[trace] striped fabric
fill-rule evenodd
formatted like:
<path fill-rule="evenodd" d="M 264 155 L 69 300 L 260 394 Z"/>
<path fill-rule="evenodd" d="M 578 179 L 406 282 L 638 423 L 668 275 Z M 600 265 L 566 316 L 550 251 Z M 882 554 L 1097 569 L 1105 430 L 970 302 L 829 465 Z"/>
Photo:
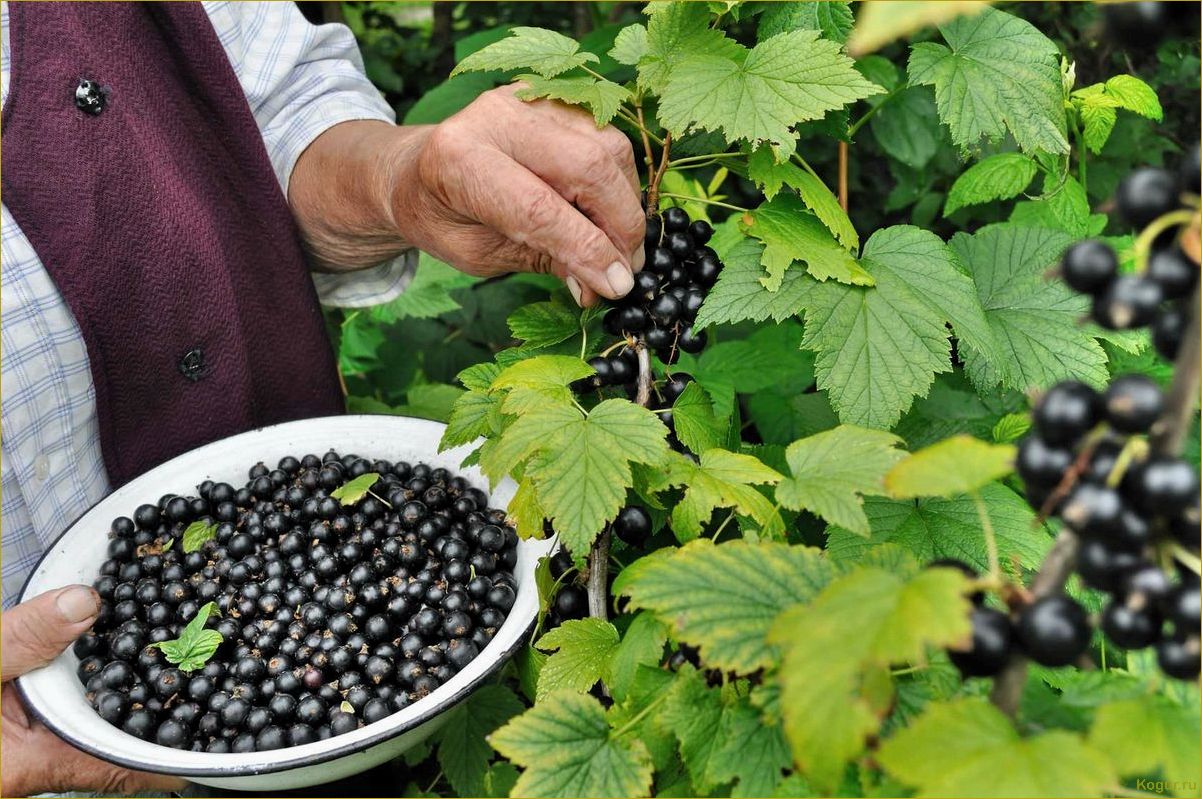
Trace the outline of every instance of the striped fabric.
<path fill-rule="evenodd" d="M 100 451 L 94 390 L 85 347 L 75 320 L 21 229 L 4 206 L 0 229 L 0 568 L 3 608 L 13 604 L 26 576 L 43 551 L 62 530 L 110 490 Z M 344 121 L 362 119 L 395 120 L 393 111 L 366 78 L 353 35 L 342 25 L 311 26 L 292 3 L 205 2 L 205 8 L 234 67 L 262 133 L 270 159 L 285 191 L 291 171 L 303 150 L 327 128 Z M 355 274 L 313 275 L 323 301 L 331 306 L 358 307 L 387 301 L 401 292 L 411 278 L 416 252 Z M 0 3 L 0 98 L 7 99 L 10 73 L 9 19 L 7 3 Z"/>

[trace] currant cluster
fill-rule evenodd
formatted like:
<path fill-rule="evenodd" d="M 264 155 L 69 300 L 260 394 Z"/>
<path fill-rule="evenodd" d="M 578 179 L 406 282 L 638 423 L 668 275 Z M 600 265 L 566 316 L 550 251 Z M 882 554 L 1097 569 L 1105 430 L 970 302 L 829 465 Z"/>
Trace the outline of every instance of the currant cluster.
<path fill-rule="evenodd" d="M 1170 236 L 1156 238 L 1144 273 L 1119 275 L 1119 259 L 1113 248 L 1099 240 L 1089 239 L 1076 243 L 1063 254 L 1059 273 L 1071 288 L 1092 298 L 1091 316 L 1099 325 L 1111 329 L 1129 329 L 1150 326 L 1153 342 L 1160 353 L 1171 360 L 1177 355 L 1189 317 L 1188 300 L 1198 281 L 1199 266 L 1188 257 Z M 1129 174 L 1119 185 L 1115 199 L 1119 215 L 1134 228 L 1141 229 L 1180 206 L 1183 193 L 1197 195 L 1199 188 L 1199 149 L 1196 144 L 1184 160 L 1177 175 L 1160 168 L 1142 167 Z"/>
<path fill-rule="evenodd" d="M 709 289 L 714 285 L 723 266 L 714 251 L 706 245 L 714 231 L 705 220 L 691 221 L 683 208 L 671 207 L 660 216 L 647 219 L 645 246 L 645 268 L 634 276 L 634 286 L 627 296 L 615 302 L 602 319 L 604 328 L 610 334 L 641 342 L 666 365 L 676 364 L 682 352 L 696 354 L 704 348 L 707 338 L 703 331 L 694 331 L 692 325 Z M 578 382 L 577 390 L 617 386 L 634 387 L 638 374 L 637 356 L 632 348 L 624 347 L 614 354 L 594 357 L 589 362 L 597 374 Z"/>
<path fill-rule="evenodd" d="M 488 495 L 444 468 L 329 453 L 282 458 L 274 470 L 260 462 L 250 469 L 245 487 L 205 480 L 195 496 L 165 496 L 113 521 L 108 552 L 94 585 L 102 600 L 99 621 L 73 644 L 80 678 L 98 715 L 130 734 L 170 747 L 218 753 L 268 750 L 322 740 L 380 720 L 433 691 L 473 660 L 492 638 L 516 599 L 517 538 L 503 511 L 488 508 Z M 203 613 L 210 649 L 179 655 L 197 645 L 185 625 Z M 338 492 L 350 479 L 379 476 L 359 500 Z"/>
<path fill-rule="evenodd" d="M 1119 647 L 1134 649 L 1155 645 L 1161 667 L 1167 675 L 1190 680 L 1199 674 L 1199 588 L 1197 574 L 1184 570 L 1176 581 L 1154 563 L 1154 556 L 1173 543 L 1197 553 L 1200 528 L 1198 475 L 1189 463 L 1179 458 L 1142 454 L 1135 437 L 1148 433 L 1164 408 L 1164 397 L 1154 382 L 1141 374 L 1117 377 L 1102 394 L 1077 381 L 1061 382 L 1048 390 L 1033 409 L 1033 433 L 1019 445 L 1016 468 L 1025 483 L 1031 504 L 1058 516 L 1081 540 L 1075 569 L 1085 584 L 1111 596 L 1101 620 L 1102 631 Z M 1086 620 L 1084 611 L 1068 611 L 1071 598 L 1055 597 L 1061 617 Z M 1032 658 L 1046 665 L 1058 665 L 1042 659 L 1032 652 Z M 1082 652 L 1088 644 L 1088 634 L 1083 634 Z"/>

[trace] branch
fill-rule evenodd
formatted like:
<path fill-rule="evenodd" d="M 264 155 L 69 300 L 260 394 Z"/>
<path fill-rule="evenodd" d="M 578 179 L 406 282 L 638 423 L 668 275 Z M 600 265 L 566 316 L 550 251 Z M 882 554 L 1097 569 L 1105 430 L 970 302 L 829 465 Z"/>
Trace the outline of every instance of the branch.
<path fill-rule="evenodd" d="M 608 567 L 611 532 L 608 524 L 595 541 L 589 553 L 587 590 L 590 616 L 604 620 L 608 620 Z M 637 385 L 636 403 L 645 408 L 650 405 L 652 382 L 652 374 L 649 353 L 640 339 L 634 345 L 639 365 Z"/>
<path fill-rule="evenodd" d="M 647 212 L 650 217 L 658 212 L 659 190 L 660 183 L 668 168 L 672 138 L 670 132 L 666 132 L 664 137 L 660 163 L 659 167 L 650 175 L 647 190 Z"/>
<path fill-rule="evenodd" d="M 1151 453 L 1174 456 L 1179 454 L 1190 423 L 1199 388 L 1200 334 L 1199 290 L 1195 290 L 1192 302 L 1191 319 L 1174 365 L 1173 381 L 1168 393 L 1165 411 L 1153 427 L 1149 440 Z M 1061 591 L 1073 571 L 1078 545 L 1077 535 L 1064 525 L 1031 584 L 1027 603 Z M 1015 656 L 995 680 L 990 699 L 1001 711 L 1012 717 L 1016 714 L 1026 682 L 1027 662 L 1024 657 Z M 1082 455 L 1087 461 L 1092 445 L 1084 449 L 1052 494 L 1063 496 L 1080 475 Z"/>
<path fill-rule="evenodd" d="M 849 206 L 848 177 L 848 143 L 841 140 L 838 144 L 838 193 L 839 203 L 843 211 L 847 213 Z"/>

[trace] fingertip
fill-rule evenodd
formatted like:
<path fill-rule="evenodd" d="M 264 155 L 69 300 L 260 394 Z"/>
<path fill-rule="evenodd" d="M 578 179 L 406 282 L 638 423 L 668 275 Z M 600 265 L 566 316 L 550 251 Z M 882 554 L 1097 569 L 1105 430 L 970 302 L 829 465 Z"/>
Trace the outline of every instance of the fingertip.
<path fill-rule="evenodd" d="M 55 599 L 55 606 L 58 612 L 67 623 L 74 624 L 81 623 L 91 619 L 98 615 L 100 606 L 100 598 L 95 590 L 85 585 L 73 585 L 60 590 Z"/>
<path fill-rule="evenodd" d="M 631 270 L 623 263 L 616 261 L 608 266 L 605 273 L 606 280 L 615 299 L 626 296 L 633 289 L 634 281 Z"/>
<path fill-rule="evenodd" d="M 632 272 L 636 274 L 642 271 L 645 264 L 645 250 L 641 243 L 634 252 L 631 257 L 631 266 Z"/>

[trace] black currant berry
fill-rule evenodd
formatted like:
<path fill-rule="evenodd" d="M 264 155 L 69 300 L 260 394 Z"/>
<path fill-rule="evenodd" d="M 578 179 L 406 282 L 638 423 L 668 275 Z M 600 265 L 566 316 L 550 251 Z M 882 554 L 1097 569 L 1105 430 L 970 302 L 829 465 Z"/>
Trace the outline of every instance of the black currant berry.
<path fill-rule="evenodd" d="M 1145 461 L 1131 467 L 1124 478 L 1122 487 L 1125 495 L 1144 513 L 1150 515 L 1170 516 L 1184 510 L 1197 500 L 1199 491 L 1199 478 L 1192 466 L 1184 459 L 1154 456 Z"/>
<path fill-rule="evenodd" d="M 1185 309 L 1176 304 L 1168 304 L 1160 307 L 1152 323 L 1151 332 L 1153 343 L 1158 353 L 1163 357 L 1169 360 L 1175 359 L 1182 343 L 1189 320 L 1188 315 Z"/>
<path fill-rule="evenodd" d="M 970 648 L 966 651 L 949 650 L 949 658 L 965 677 L 981 677 L 994 676 L 1002 670 L 1009 660 L 1013 645 L 1013 627 L 1010 619 L 1005 613 L 991 608 L 974 607 L 971 617 L 972 632 Z"/>
<path fill-rule="evenodd" d="M 1161 669 L 1167 676 L 1181 680 L 1192 681 L 1198 678 L 1200 671 L 1200 651 L 1199 638 L 1196 632 L 1184 638 L 1176 637 L 1162 640 L 1157 646 L 1157 660 Z"/>
<path fill-rule="evenodd" d="M 613 523 L 613 531 L 621 540 L 631 546 L 638 547 L 643 545 L 651 534 L 651 518 L 644 508 L 636 505 L 630 505 L 621 509 Z"/>
<path fill-rule="evenodd" d="M 689 270 L 690 276 L 698 286 L 708 289 L 716 283 L 722 268 L 721 262 L 714 256 L 708 254 L 698 258 Z"/>
<path fill-rule="evenodd" d="M 1139 649 L 1152 645 L 1160 638 L 1162 620 L 1154 608 L 1145 607 L 1136 609 L 1116 600 L 1109 604 L 1103 613 L 1101 621 L 1101 629 L 1114 644 L 1124 649 Z"/>
<path fill-rule="evenodd" d="M 1089 646 L 1091 631 L 1086 613 L 1079 604 L 1067 596 L 1055 595 L 1040 599 L 1023 609 L 1019 616 L 1017 627 L 1019 639 L 1026 654 L 1033 660 L 1042 665 L 1053 667 L 1068 665 L 1084 653 Z"/>
<path fill-rule="evenodd" d="M 1071 450 L 1049 446 L 1038 435 L 1030 435 L 1019 444 L 1016 460 L 1016 469 L 1026 484 L 1039 486 L 1054 487 L 1058 484 L 1073 461 L 1073 454 Z"/>
<path fill-rule="evenodd" d="M 1202 620 L 1202 599 L 1197 586 L 1181 585 L 1171 591 L 1163 602 L 1163 608 L 1167 619 L 1172 622 L 1178 633 L 1186 633 L 1197 632 Z"/>
<path fill-rule="evenodd" d="M 1104 394 L 1104 403 L 1106 419 L 1112 427 L 1119 432 L 1127 434 L 1135 434 L 1146 433 L 1163 411 L 1164 397 L 1158 385 L 1151 379 L 1141 374 L 1131 374 L 1118 377 L 1113 381 Z"/>
<path fill-rule="evenodd" d="M 1098 295 L 1108 286 L 1118 273 L 1118 258 L 1115 252 L 1109 245 L 1094 239 L 1087 239 L 1070 246 L 1062 258 L 1060 270 L 1062 277 L 1069 286 L 1078 292 L 1090 295 Z"/>
<path fill-rule="evenodd" d="M 1135 229 L 1142 229 L 1157 218 L 1175 209 L 1178 204 L 1178 185 L 1172 174 L 1164 169 L 1153 167 L 1142 167 L 1134 170 L 1121 181 L 1116 190 L 1115 201 L 1119 215 Z"/>
<path fill-rule="evenodd" d="M 1151 323 L 1158 307 L 1164 298 L 1160 286 L 1147 277 L 1140 275 L 1122 275 L 1111 282 L 1107 289 L 1095 297 L 1092 306 L 1092 317 L 1096 323 L 1106 328 L 1118 330 L 1142 327 Z"/>
<path fill-rule="evenodd" d="M 673 324 L 679 319 L 683 307 L 680 301 L 670 294 L 665 293 L 658 296 L 650 303 L 647 309 L 651 317 L 657 324 L 665 327 Z"/>
<path fill-rule="evenodd" d="M 1085 539 L 1080 544 L 1077 561 L 1077 572 L 1086 585 L 1098 590 L 1111 592 L 1117 590 L 1128 575 L 1141 566 L 1143 562 L 1138 552 L 1109 546 L 1107 542 L 1097 539 Z"/>
<path fill-rule="evenodd" d="M 680 333 L 677 342 L 677 346 L 681 351 L 692 354 L 700 353 L 705 346 L 707 341 L 707 335 L 705 331 L 695 331 L 691 326 L 687 326 Z"/>
<path fill-rule="evenodd" d="M 662 217 L 664 230 L 668 232 L 683 232 L 687 231 L 690 221 L 688 216 L 684 209 L 677 207 L 671 207 L 664 210 L 661 215 Z"/>
<path fill-rule="evenodd" d="M 1176 299 L 1188 296 L 1198 281 L 1199 265 L 1195 263 L 1176 245 L 1153 253 L 1149 258 L 1146 277 L 1159 285 L 1165 299 Z"/>
<path fill-rule="evenodd" d="M 1060 517 L 1075 531 L 1083 537 L 1090 538 L 1108 539 L 1118 531 L 1122 523 L 1122 514 L 1125 507 L 1122 499 L 1117 491 L 1104 485 L 1082 482 L 1075 486 L 1059 510 Z"/>
<path fill-rule="evenodd" d="M 1100 420 L 1102 405 L 1100 396 L 1092 388 L 1078 381 L 1064 381 L 1053 386 L 1041 397 L 1033 410 L 1033 423 L 1040 436 L 1051 446 L 1065 446 L 1074 444 Z"/>

